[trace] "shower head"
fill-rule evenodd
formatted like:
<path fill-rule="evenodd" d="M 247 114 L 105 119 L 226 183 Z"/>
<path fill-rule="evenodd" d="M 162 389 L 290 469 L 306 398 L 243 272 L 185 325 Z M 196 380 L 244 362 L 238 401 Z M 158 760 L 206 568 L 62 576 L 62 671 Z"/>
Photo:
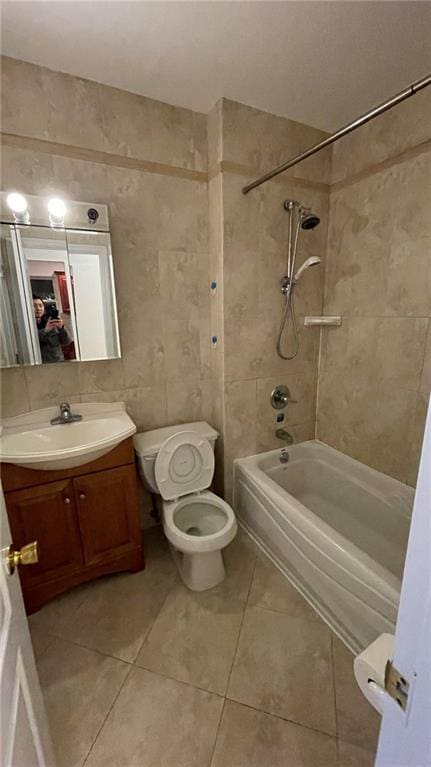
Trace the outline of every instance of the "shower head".
<path fill-rule="evenodd" d="M 318 226 L 320 222 L 320 218 L 309 210 L 305 210 L 301 212 L 301 227 L 305 230 L 309 230 L 313 229 Z"/>
<path fill-rule="evenodd" d="M 297 271 L 294 277 L 293 281 L 294 283 L 298 282 L 304 271 L 310 267 L 321 263 L 321 258 L 317 256 L 312 256 L 307 259 L 301 266 Z"/>

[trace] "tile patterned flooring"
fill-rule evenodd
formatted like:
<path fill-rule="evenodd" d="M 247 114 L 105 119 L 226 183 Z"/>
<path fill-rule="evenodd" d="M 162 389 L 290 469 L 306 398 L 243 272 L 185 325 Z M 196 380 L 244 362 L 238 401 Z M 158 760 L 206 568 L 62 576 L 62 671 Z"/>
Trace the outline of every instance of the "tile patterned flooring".
<path fill-rule="evenodd" d="M 147 568 L 141 573 L 110 576 L 71 591 L 54 600 L 28 619 L 59 767 L 309 767 L 369 767 L 373 766 L 380 719 L 362 696 L 353 678 L 352 655 L 242 531 L 225 551 L 227 577 L 222 584 L 209 592 L 191 593 L 181 583 L 160 529 L 146 534 Z"/>

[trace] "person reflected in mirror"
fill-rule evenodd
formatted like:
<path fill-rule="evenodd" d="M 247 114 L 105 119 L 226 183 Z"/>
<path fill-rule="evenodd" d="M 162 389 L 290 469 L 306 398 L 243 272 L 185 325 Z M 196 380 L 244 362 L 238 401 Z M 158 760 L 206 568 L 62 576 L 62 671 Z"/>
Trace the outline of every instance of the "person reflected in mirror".
<path fill-rule="evenodd" d="M 64 361 L 65 357 L 63 348 L 68 346 L 72 343 L 72 339 L 56 309 L 49 311 L 41 297 L 37 295 L 33 294 L 33 308 L 37 328 L 42 361 L 44 363 L 51 363 Z"/>

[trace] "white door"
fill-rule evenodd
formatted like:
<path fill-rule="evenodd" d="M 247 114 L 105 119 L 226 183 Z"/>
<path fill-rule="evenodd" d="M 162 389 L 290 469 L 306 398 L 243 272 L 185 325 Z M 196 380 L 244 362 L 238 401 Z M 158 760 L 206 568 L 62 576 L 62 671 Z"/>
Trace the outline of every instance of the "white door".
<path fill-rule="evenodd" d="M 54 767 L 55 763 L 45 713 L 44 706 L 34 659 L 17 569 L 10 576 L 6 566 L 9 547 L 12 543 L 3 493 L 0 484 L 0 553 L 1 557 L 0 570 L 0 760 L 1 767 Z"/>
<path fill-rule="evenodd" d="M 405 567 L 396 629 L 393 665 L 409 682 L 406 712 L 402 710 L 389 695 L 384 696 L 384 712 L 375 767 L 430 767 L 431 763 L 431 408 L 429 407 L 424 439 Z"/>

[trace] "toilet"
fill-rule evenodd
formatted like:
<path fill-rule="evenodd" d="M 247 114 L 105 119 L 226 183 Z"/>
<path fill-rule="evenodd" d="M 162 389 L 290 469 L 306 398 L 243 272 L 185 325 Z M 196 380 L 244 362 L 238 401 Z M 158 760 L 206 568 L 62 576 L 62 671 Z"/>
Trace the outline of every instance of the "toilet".
<path fill-rule="evenodd" d="M 163 528 L 183 581 L 188 588 L 194 591 L 202 591 L 214 587 L 224 579 L 225 573 L 222 551 L 236 536 L 237 524 L 233 510 L 225 501 L 209 490 L 214 474 L 214 446 L 219 433 L 205 422 L 196 422 L 188 424 L 163 428 L 137 434 L 133 437 L 135 451 L 137 455 L 140 475 L 144 485 L 150 492 L 160 494 L 163 500 Z"/>

